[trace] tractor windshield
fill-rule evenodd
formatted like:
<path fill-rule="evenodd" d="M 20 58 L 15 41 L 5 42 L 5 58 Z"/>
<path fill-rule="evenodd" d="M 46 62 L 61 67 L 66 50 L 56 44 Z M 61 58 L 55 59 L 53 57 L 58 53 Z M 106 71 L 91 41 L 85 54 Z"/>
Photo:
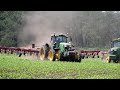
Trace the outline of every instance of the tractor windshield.
<path fill-rule="evenodd" d="M 57 36 L 56 39 L 57 42 L 66 42 L 67 44 L 67 37 L 63 36 Z"/>
<path fill-rule="evenodd" d="M 54 42 L 58 43 L 62 43 L 61 42 L 67 43 L 68 39 L 69 38 L 63 35 L 58 35 L 56 36 L 52 36 L 51 39 L 51 43 L 56 43 Z"/>
<path fill-rule="evenodd" d="M 115 41 L 117 42 L 113 42 L 113 47 L 120 47 L 120 41 Z"/>

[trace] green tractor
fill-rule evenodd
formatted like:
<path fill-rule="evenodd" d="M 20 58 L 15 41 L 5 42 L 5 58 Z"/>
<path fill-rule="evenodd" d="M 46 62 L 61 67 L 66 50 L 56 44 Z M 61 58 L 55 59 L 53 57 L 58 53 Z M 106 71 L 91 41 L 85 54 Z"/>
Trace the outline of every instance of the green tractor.
<path fill-rule="evenodd" d="M 108 63 L 113 62 L 117 63 L 120 62 L 120 38 L 116 39 L 111 42 L 111 48 L 108 52 L 108 57 L 106 59 Z"/>
<path fill-rule="evenodd" d="M 70 61 L 77 62 L 81 62 L 81 58 L 79 52 L 74 49 L 73 47 L 75 47 L 70 43 L 72 42 L 68 42 L 73 40 L 69 37 L 65 35 L 61 34 L 59 35 L 55 35 L 55 32 L 54 35 L 51 36 L 51 39 L 50 44 L 47 43 L 44 45 L 43 46 L 40 50 L 40 59 L 42 60 L 57 61 Z"/>

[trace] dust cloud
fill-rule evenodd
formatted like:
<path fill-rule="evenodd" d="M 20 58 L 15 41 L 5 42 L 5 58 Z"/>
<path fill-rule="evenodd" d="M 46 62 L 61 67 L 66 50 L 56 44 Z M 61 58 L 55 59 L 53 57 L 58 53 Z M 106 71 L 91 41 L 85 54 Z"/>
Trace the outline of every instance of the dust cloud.
<path fill-rule="evenodd" d="M 46 43 L 49 43 L 50 41 L 50 37 L 53 33 L 54 35 L 54 31 L 56 34 L 65 33 L 66 35 L 67 31 L 67 28 L 69 24 L 72 20 L 73 14 L 74 16 L 75 11 L 27 11 L 23 18 L 25 21 L 26 22 L 23 28 L 23 32 L 22 33 L 19 37 L 20 38 L 23 40 L 30 40 L 32 45 L 33 42 L 36 46 L 40 47 Z"/>

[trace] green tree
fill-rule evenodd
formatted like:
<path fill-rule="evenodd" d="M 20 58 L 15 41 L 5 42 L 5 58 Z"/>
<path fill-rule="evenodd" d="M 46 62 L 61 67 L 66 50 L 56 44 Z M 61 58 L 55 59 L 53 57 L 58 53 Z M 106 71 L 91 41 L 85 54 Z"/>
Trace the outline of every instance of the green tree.
<path fill-rule="evenodd" d="M 19 31 L 22 25 L 22 18 L 23 12 L 21 11 L 0 11 L 0 45 L 5 46 L 13 46 L 13 47 L 17 46 L 17 36 L 19 33 Z"/>

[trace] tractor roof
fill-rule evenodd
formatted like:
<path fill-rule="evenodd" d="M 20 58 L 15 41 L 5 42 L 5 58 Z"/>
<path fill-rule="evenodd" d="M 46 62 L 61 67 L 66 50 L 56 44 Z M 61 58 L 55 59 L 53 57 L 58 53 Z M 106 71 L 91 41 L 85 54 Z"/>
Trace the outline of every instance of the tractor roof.
<path fill-rule="evenodd" d="M 64 36 L 67 37 L 67 35 L 63 34 L 58 34 L 54 36 Z M 54 35 L 51 36 L 53 37 Z"/>

